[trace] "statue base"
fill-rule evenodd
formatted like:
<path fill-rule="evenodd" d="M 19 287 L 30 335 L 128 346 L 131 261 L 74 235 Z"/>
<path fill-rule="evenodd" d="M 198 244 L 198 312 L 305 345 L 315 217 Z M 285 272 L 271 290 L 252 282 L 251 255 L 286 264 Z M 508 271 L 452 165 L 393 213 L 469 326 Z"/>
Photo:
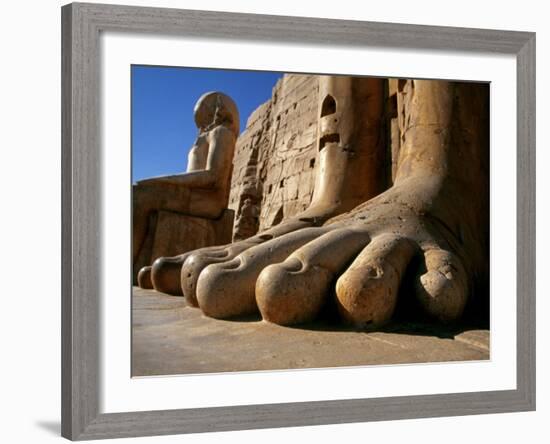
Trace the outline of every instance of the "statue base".
<path fill-rule="evenodd" d="M 175 256 L 196 249 L 210 246 L 227 244 L 231 242 L 233 229 L 234 211 L 226 208 L 218 219 L 211 219 L 196 217 L 169 211 L 159 211 L 153 214 L 148 224 L 149 228 L 143 245 L 136 261 L 133 265 L 133 284 L 137 285 L 137 274 L 141 268 L 152 264 L 157 258 Z"/>

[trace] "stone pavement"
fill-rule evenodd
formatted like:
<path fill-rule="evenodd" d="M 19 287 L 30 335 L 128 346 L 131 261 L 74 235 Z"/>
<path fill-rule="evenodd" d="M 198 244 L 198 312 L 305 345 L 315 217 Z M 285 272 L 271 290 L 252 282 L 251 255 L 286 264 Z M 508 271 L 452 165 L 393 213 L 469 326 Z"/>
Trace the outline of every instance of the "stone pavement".
<path fill-rule="evenodd" d="M 447 328 L 418 324 L 390 325 L 381 332 L 358 332 L 342 327 L 320 322 L 302 327 L 283 327 L 265 322 L 258 317 L 236 320 L 218 320 L 204 317 L 199 309 L 186 306 L 184 299 L 134 287 L 133 292 L 133 352 L 132 375 L 139 376 L 307 368 L 477 360 L 489 360 L 489 331 L 485 329 Z"/>

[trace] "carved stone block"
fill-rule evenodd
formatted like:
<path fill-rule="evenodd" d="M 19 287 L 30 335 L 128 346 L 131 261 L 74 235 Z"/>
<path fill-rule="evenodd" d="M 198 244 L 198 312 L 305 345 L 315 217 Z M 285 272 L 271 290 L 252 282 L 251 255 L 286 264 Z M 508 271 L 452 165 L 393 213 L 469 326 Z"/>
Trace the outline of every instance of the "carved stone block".
<path fill-rule="evenodd" d="M 226 209 L 218 219 L 210 219 L 190 216 L 176 212 L 166 211 L 158 211 L 149 225 L 151 228 L 148 233 L 143 247 L 135 264 L 133 275 L 135 280 L 141 267 L 151 264 L 158 258 L 173 256 L 203 247 L 226 244 L 231 242 L 234 217 L 234 210 Z"/>

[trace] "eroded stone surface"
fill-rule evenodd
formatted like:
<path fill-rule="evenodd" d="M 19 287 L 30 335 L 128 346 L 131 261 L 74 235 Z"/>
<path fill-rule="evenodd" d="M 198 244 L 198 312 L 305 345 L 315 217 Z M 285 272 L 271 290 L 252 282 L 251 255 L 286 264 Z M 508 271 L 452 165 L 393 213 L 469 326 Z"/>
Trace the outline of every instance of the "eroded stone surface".
<path fill-rule="evenodd" d="M 317 141 L 318 76 L 289 74 L 283 77 L 274 88 L 272 99 L 261 106 L 249 117 L 246 128 L 237 141 L 229 207 L 238 212 L 248 197 L 261 210 L 258 230 L 264 230 L 296 215 L 308 207 L 312 199 L 317 165 Z"/>
<path fill-rule="evenodd" d="M 233 241 L 243 240 L 248 238 L 257 233 L 259 225 L 259 206 L 250 198 L 246 198 L 242 207 L 239 208 L 239 213 L 235 221 L 233 232 Z"/>

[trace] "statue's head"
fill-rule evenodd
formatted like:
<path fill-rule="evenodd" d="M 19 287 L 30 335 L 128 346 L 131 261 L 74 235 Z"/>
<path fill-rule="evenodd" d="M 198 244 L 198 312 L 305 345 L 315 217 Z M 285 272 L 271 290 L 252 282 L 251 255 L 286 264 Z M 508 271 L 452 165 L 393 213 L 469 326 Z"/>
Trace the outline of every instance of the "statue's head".
<path fill-rule="evenodd" d="M 226 126 L 235 134 L 235 138 L 239 136 L 239 115 L 237 107 L 235 103 L 230 97 L 223 93 L 219 92 L 209 92 L 202 95 L 198 100 L 194 108 L 194 116 L 197 127 L 202 131 L 206 131 L 220 125 Z"/>

